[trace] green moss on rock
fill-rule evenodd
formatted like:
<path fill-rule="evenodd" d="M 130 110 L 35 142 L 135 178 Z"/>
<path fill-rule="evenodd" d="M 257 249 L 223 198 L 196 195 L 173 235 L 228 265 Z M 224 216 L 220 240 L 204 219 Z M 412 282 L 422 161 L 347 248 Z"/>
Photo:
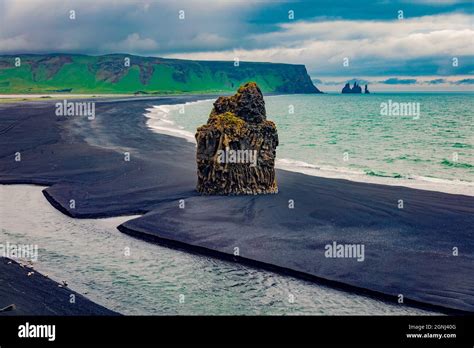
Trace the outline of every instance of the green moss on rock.
<path fill-rule="evenodd" d="M 250 82 L 239 88 L 237 93 L 233 96 L 227 97 L 219 97 L 216 101 L 209 117 L 207 124 L 198 128 L 196 133 L 197 151 L 198 182 L 197 187 L 198 192 L 208 195 L 217 194 L 255 194 L 278 193 L 278 188 L 276 182 L 274 165 L 278 143 L 278 137 L 275 125 L 272 121 L 266 120 L 265 106 L 262 93 L 256 83 Z M 231 153 L 235 154 L 241 152 L 247 160 L 252 153 L 254 162 L 238 161 L 222 162 L 223 153 Z"/>

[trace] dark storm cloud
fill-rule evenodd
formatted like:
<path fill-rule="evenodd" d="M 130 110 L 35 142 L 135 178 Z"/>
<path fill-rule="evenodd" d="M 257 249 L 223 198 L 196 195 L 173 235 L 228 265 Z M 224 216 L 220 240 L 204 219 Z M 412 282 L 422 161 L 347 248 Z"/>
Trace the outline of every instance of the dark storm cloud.
<path fill-rule="evenodd" d="M 474 48 L 466 44 L 472 37 L 472 7 L 466 1 L 393 1 L 389 2 L 375 1 L 358 2 L 341 0 L 337 1 L 223 1 L 189 0 L 185 1 L 111 0 L 48 0 L 44 1 L 28 0 L 0 0 L 0 54 L 43 53 L 65 53 L 103 54 L 120 52 L 140 55 L 167 56 L 191 59 L 230 60 L 236 57 L 243 61 L 269 61 L 305 64 L 312 76 L 370 76 L 465 75 L 474 72 Z M 397 21 L 398 9 L 404 10 L 404 21 Z M 350 58 L 350 65 L 344 68 L 341 61 L 346 57 Z M 454 56 L 459 59 L 459 66 L 453 67 L 451 60 Z M 75 21 L 68 18 L 71 10 L 77 12 Z M 288 11 L 294 11 L 295 19 L 289 19 Z M 184 19 L 179 18 L 180 10 L 184 11 Z"/>

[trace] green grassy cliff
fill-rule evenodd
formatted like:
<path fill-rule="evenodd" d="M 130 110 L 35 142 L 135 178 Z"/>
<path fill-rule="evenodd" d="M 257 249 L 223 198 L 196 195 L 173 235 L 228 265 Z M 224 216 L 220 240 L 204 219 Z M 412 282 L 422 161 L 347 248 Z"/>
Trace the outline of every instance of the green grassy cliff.
<path fill-rule="evenodd" d="M 47 55 L 32 55 L 0 56 L 0 93 L 7 94 L 71 92 L 69 93 L 135 93 L 152 94 L 175 93 L 201 93 L 234 91 L 240 85 L 250 80 L 255 81 L 264 92 L 289 93 L 321 93 L 318 89 L 313 85 L 304 65 L 246 62 L 242 62 L 236 67 L 233 62 L 215 61 L 197 61 L 136 56 L 123 54 L 96 56 L 61 54 L 49 54 Z M 14 65 L 18 56 L 21 60 L 20 66 Z M 126 64 L 129 58 L 129 66 Z"/>

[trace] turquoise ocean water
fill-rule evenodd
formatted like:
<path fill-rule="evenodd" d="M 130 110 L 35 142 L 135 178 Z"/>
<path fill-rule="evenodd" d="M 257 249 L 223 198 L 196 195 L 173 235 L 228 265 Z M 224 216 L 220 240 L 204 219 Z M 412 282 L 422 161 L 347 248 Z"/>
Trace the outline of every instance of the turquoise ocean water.
<path fill-rule="evenodd" d="M 366 95 L 347 95 L 337 94 L 315 95 L 286 95 L 265 97 L 268 118 L 276 123 L 280 141 L 277 151 L 277 165 L 282 168 L 304 172 L 308 174 L 362 181 L 427 188 L 455 193 L 473 194 L 474 184 L 474 93 L 382 93 Z M 186 137 L 192 142 L 196 128 L 207 121 L 213 100 L 207 100 L 179 106 L 159 106 L 148 110 L 149 126 L 156 131 Z M 404 115 L 393 115 L 384 115 L 382 111 L 383 103 L 419 103 Z M 419 105 L 419 113 L 415 112 Z"/>

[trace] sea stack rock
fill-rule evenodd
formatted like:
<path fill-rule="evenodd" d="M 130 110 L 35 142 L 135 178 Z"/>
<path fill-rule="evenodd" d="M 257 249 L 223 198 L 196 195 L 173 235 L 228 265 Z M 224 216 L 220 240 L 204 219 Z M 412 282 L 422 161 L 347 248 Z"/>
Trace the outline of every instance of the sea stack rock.
<path fill-rule="evenodd" d="M 275 124 L 266 119 L 265 105 L 262 93 L 256 83 L 250 82 L 239 88 L 235 96 L 225 97 L 219 97 L 215 102 L 206 124 L 198 128 L 195 136 L 197 143 L 197 172 L 198 176 L 197 191 L 203 194 L 210 195 L 269 194 L 278 192 L 274 169 L 278 136 Z"/>
<path fill-rule="evenodd" d="M 356 83 L 358 82 L 354 82 L 354 84 L 352 88 L 352 93 L 356 93 L 358 94 L 362 93 L 362 88 L 360 87 L 361 86 Z"/>
<path fill-rule="evenodd" d="M 344 94 L 358 94 L 362 93 L 362 88 L 359 86 L 355 80 L 353 87 L 351 88 L 349 83 L 346 83 L 341 92 Z"/>
<path fill-rule="evenodd" d="M 343 95 L 344 94 L 348 93 L 352 93 L 351 88 L 349 83 L 346 83 L 342 90 Z"/>

